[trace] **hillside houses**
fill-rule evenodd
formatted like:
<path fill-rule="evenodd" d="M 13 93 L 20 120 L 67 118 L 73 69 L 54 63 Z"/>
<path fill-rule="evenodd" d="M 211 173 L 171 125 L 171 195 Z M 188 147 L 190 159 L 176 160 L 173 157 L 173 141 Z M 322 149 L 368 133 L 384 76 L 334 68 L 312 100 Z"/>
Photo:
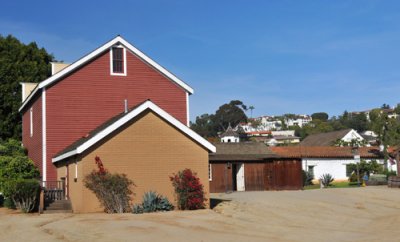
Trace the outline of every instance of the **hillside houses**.
<path fill-rule="evenodd" d="M 400 115 L 396 112 L 395 108 L 376 108 L 378 109 L 373 109 L 362 111 L 357 111 L 349 113 L 349 115 L 360 114 L 365 114 L 366 117 L 368 121 L 371 121 L 370 115 L 373 110 L 378 110 L 380 114 L 384 114 L 387 115 L 388 118 L 392 118 L 396 119 L 400 117 Z"/>
<path fill-rule="evenodd" d="M 306 125 L 312 121 L 312 117 L 304 114 L 305 115 L 294 115 L 286 116 L 284 120 L 285 120 L 285 124 L 288 128 L 289 127 L 295 126 L 302 127 L 305 125 Z"/>
<path fill-rule="evenodd" d="M 364 140 L 364 138 L 356 131 L 352 129 L 343 129 L 345 130 L 331 131 L 333 132 L 320 133 L 307 136 L 301 143 L 301 146 L 347 146 L 352 142 L 357 141 L 360 145 Z"/>
<path fill-rule="evenodd" d="M 312 117 L 308 115 L 287 114 L 282 116 L 263 116 L 252 119 L 254 122 L 242 123 L 238 124 L 245 132 L 268 131 L 273 131 L 282 130 L 283 127 L 291 127 L 295 126 L 302 127 L 312 121 Z"/>

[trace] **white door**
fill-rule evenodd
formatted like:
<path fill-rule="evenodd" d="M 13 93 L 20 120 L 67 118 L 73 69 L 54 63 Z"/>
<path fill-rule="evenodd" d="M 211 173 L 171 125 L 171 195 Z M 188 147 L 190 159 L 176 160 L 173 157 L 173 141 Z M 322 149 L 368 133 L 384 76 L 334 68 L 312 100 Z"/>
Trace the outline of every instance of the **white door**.
<path fill-rule="evenodd" d="M 245 191 L 245 187 L 244 172 L 244 163 L 238 163 L 236 166 L 236 175 L 237 187 L 237 191 Z"/>

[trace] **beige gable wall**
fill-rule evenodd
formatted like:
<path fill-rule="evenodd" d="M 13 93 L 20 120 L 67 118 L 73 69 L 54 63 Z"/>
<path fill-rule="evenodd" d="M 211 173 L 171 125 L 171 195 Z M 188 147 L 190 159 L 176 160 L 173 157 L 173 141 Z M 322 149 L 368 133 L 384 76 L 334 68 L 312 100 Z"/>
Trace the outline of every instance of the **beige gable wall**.
<path fill-rule="evenodd" d="M 70 64 L 59 62 L 51 62 L 52 71 L 52 75 L 53 75 L 59 72 L 70 65 Z"/>
<path fill-rule="evenodd" d="M 37 83 L 32 83 L 24 82 L 19 83 L 22 85 L 22 102 L 26 101 L 25 100 L 31 93 L 36 87 L 39 84 Z"/>
<path fill-rule="evenodd" d="M 137 203 L 141 201 L 144 192 L 152 190 L 168 197 L 170 201 L 175 203 L 173 188 L 169 179 L 169 176 L 185 168 L 190 168 L 197 173 L 205 189 L 208 198 L 209 185 L 208 178 L 208 151 L 153 113 L 149 112 L 127 125 L 118 133 L 110 135 L 106 141 L 92 149 L 82 156 L 78 162 L 78 180 L 74 182 L 75 169 L 74 165 L 70 165 L 69 172 L 70 190 L 70 196 L 74 212 L 97 212 L 102 211 L 94 194 L 83 186 L 82 181 L 83 177 L 94 169 L 97 169 L 95 162 L 96 155 L 100 157 L 106 169 L 113 173 L 126 173 L 135 183 L 134 192 L 135 194 L 133 202 Z M 65 169 L 65 167 L 61 167 L 57 169 Z"/>

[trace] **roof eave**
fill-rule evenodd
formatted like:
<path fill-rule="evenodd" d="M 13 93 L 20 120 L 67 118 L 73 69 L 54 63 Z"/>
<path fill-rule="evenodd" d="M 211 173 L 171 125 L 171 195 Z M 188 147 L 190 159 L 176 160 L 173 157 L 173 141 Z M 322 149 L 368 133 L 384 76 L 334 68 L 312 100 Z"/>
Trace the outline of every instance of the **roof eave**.
<path fill-rule="evenodd" d="M 146 110 L 149 109 L 156 113 L 163 119 L 187 135 L 209 151 L 209 152 L 214 153 L 216 152 L 216 147 L 196 133 L 169 114 L 156 105 L 152 102 L 148 100 L 142 104 L 138 107 L 131 111 L 126 115 L 122 117 L 112 124 L 104 129 L 100 132 L 74 149 L 66 152 L 52 159 L 52 162 L 55 163 L 72 156 L 78 154 L 80 154 L 107 136 L 120 127 L 139 115 Z"/>

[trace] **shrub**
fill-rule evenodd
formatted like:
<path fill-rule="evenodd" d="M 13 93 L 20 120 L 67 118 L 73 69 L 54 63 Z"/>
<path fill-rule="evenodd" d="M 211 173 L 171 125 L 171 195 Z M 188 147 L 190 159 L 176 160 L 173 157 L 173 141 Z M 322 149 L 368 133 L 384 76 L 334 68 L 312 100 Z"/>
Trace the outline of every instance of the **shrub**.
<path fill-rule="evenodd" d="M 331 184 L 334 180 L 334 179 L 328 172 L 327 174 L 323 174 L 320 178 L 322 183 L 324 186 L 325 187 L 327 187 L 331 185 Z"/>
<path fill-rule="evenodd" d="M 396 171 L 387 171 L 385 172 L 386 178 L 387 179 L 391 176 L 396 176 L 397 175 Z"/>
<path fill-rule="evenodd" d="M 350 176 L 349 178 L 349 182 L 352 182 L 353 183 L 358 181 L 357 177 L 357 173 L 355 172 L 353 172 Z M 360 175 L 359 179 L 361 179 L 359 181 L 361 182 L 362 181 L 362 177 Z"/>
<path fill-rule="evenodd" d="M 312 174 L 308 171 L 302 170 L 303 184 L 303 186 L 306 186 L 313 185 L 312 181 L 314 178 Z"/>
<path fill-rule="evenodd" d="M 152 191 L 148 191 L 150 192 L 146 192 L 143 196 L 143 202 L 140 204 L 135 204 L 132 209 L 132 212 L 137 214 L 142 213 L 148 213 L 160 211 L 169 211 L 174 209 L 174 207 L 169 201 L 167 198 Z"/>
<path fill-rule="evenodd" d="M 5 182 L 4 187 L 4 195 L 11 200 L 15 207 L 26 213 L 33 211 L 36 207 L 41 187 L 37 180 L 29 179 L 19 179 L 17 180 L 12 180 Z M 13 204 L 9 204 L 11 208 Z"/>
<path fill-rule="evenodd" d="M 5 207 L 9 209 L 16 209 L 16 207 L 13 201 L 11 200 L 13 199 L 7 198 L 4 199 L 4 205 L 3 203 L 4 207 Z"/>
<path fill-rule="evenodd" d="M 383 166 L 380 164 L 375 160 L 368 162 L 362 159 L 358 165 L 359 173 L 359 177 L 360 181 L 364 180 L 362 179 L 365 173 L 369 174 L 368 175 L 372 173 L 377 174 L 379 174 L 383 172 Z M 357 182 L 357 164 L 347 164 L 348 168 L 347 169 L 352 172 L 351 176 L 349 177 L 349 181 L 352 182 Z"/>
<path fill-rule="evenodd" d="M 205 208 L 205 202 L 206 200 L 204 192 L 203 187 L 196 173 L 193 173 L 190 169 L 186 169 L 179 172 L 170 177 L 170 179 L 174 188 L 177 200 L 177 204 L 179 209 L 184 210 L 190 210 L 201 209 Z"/>
<path fill-rule="evenodd" d="M 368 186 L 375 185 L 387 185 L 388 183 L 387 178 L 385 174 L 375 174 L 370 176 L 368 181 L 366 182 Z"/>
<path fill-rule="evenodd" d="M 94 170 L 84 178 L 84 185 L 89 189 L 94 192 L 97 197 L 107 213 L 122 213 L 130 211 L 130 204 L 132 192 L 131 188 L 135 184 L 124 174 L 110 174 L 104 167 L 102 162 L 100 158 L 96 156 L 95 160 L 98 167 L 98 171 Z"/>
<path fill-rule="evenodd" d="M 32 160 L 29 159 L 26 155 L 26 150 L 22 147 L 21 142 L 13 139 L 8 139 L 10 140 L 0 142 L 0 192 L 3 192 L 4 188 L 4 185 L 7 181 L 21 179 L 36 179 L 40 177 L 39 170 L 35 166 Z"/>

